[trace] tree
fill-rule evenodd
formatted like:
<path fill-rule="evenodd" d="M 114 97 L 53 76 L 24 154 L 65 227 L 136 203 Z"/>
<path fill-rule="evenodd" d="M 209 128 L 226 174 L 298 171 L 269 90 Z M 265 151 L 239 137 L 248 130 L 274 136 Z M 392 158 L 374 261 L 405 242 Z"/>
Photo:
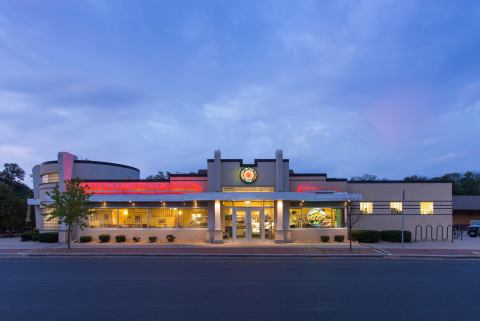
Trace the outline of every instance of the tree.
<path fill-rule="evenodd" d="M 361 176 L 355 176 L 351 178 L 351 181 L 377 181 L 379 180 L 376 175 L 366 174 L 365 174 Z"/>
<path fill-rule="evenodd" d="M 4 168 L 0 173 L 0 181 L 2 181 L 8 184 L 10 184 L 16 181 L 23 181 L 25 174 L 25 172 L 18 164 L 14 163 L 6 163 L 4 164 Z"/>
<path fill-rule="evenodd" d="M 47 195 L 52 199 L 52 203 L 46 205 L 46 207 L 52 210 L 52 211 L 45 215 L 47 220 L 57 220 L 60 224 L 63 223 L 67 225 L 67 239 L 68 249 L 70 249 L 71 235 L 72 226 L 77 225 L 82 229 L 87 226 L 86 221 L 88 218 L 88 209 L 87 205 L 89 199 L 92 194 L 86 193 L 84 187 L 80 185 L 80 180 L 76 179 L 64 181 L 66 188 L 65 192 L 60 192 L 58 186 L 55 187 L 52 192 L 47 192 Z"/>
<path fill-rule="evenodd" d="M 26 203 L 21 199 L 16 196 L 13 188 L 5 183 L 0 182 L 0 230 L 9 231 L 14 232 L 12 231 L 23 224 L 23 214 L 26 213 Z"/>
<path fill-rule="evenodd" d="M 415 181 L 425 181 L 429 180 L 426 176 L 416 175 L 411 175 L 413 176 L 408 176 L 403 179 L 406 181 L 410 181 L 408 182 Z"/>
<path fill-rule="evenodd" d="M 170 174 L 169 173 L 169 172 L 160 171 L 155 175 L 150 175 L 146 177 L 146 180 L 152 180 L 165 179 L 169 179 Z"/>
<path fill-rule="evenodd" d="M 25 171 L 15 163 L 6 163 L 3 170 L 0 171 L 0 231 L 4 231 L 8 230 L 12 232 L 16 230 L 25 228 L 25 217 L 27 210 L 26 199 L 33 197 L 33 190 L 22 182 L 25 175 Z"/>

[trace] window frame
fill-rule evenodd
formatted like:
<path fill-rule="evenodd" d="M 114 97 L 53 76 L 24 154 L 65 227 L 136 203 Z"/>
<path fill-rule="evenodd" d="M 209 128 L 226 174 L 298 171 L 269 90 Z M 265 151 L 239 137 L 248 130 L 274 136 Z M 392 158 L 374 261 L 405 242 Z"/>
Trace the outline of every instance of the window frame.
<path fill-rule="evenodd" d="M 432 201 L 420 201 L 419 204 L 419 211 L 420 215 L 433 215 L 435 207 L 434 206 L 434 202 Z M 427 212 L 422 210 L 422 204 L 427 204 L 431 205 L 431 210 L 429 205 L 429 211 Z"/>
<path fill-rule="evenodd" d="M 373 214 L 374 210 L 374 202 L 372 201 L 362 201 L 364 202 L 359 202 L 359 209 L 360 213 L 364 215 Z M 362 205 L 371 205 L 366 207 L 367 210 L 362 209 Z M 369 208 L 369 212 L 368 210 Z"/>
<path fill-rule="evenodd" d="M 403 212 L 403 202 L 401 201 L 392 201 L 389 203 L 390 213 L 393 214 L 402 214 Z M 398 209 L 394 206 L 391 206 L 395 204 L 398 205 L 398 204 L 400 205 L 400 209 Z"/>

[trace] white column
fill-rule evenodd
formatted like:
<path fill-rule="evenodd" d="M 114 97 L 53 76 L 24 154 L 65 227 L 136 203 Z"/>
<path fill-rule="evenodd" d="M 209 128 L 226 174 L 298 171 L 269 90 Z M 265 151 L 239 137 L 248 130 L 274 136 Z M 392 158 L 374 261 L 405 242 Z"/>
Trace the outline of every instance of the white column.
<path fill-rule="evenodd" d="M 222 228 L 221 209 L 221 203 L 219 200 L 215 200 L 214 205 L 214 230 L 213 243 L 223 243 L 223 232 Z"/>
<path fill-rule="evenodd" d="M 275 242 L 280 243 L 286 242 L 285 241 L 285 233 L 283 224 L 284 208 L 283 204 L 283 200 L 278 200 L 276 203 L 276 211 L 277 213 L 276 222 Z"/>

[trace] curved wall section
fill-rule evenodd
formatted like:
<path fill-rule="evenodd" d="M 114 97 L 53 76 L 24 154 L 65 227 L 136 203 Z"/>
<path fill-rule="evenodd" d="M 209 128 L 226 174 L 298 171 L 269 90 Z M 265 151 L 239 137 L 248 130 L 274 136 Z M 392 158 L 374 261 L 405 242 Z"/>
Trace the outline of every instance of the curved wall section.
<path fill-rule="evenodd" d="M 74 170 L 73 172 L 74 176 L 82 180 L 135 180 L 140 178 L 140 172 L 139 170 L 129 166 L 119 164 L 98 162 L 90 161 L 74 161 Z"/>

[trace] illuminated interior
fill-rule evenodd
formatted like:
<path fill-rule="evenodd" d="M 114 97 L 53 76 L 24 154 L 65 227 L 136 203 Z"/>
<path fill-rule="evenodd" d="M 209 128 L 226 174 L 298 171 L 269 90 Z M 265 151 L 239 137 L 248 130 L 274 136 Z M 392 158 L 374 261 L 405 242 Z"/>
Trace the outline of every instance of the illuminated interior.
<path fill-rule="evenodd" d="M 373 202 L 360 202 L 360 212 L 363 214 L 372 214 L 373 212 Z"/>
<path fill-rule="evenodd" d="M 299 208 L 290 208 L 290 218 L 289 222 L 290 228 L 337 228 L 344 227 L 343 209 L 337 208 L 330 208 L 308 207 L 303 207 Z"/>
<path fill-rule="evenodd" d="M 206 208 L 189 208 L 179 207 L 177 208 L 98 208 L 89 210 L 89 226 L 92 228 L 114 228 L 118 227 L 129 228 L 206 228 L 208 224 L 208 212 Z"/>
<path fill-rule="evenodd" d="M 420 202 L 420 214 L 427 214 L 425 215 L 433 214 L 434 209 L 433 202 Z"/>
<path fill-rule="evenodd" d="M 402 213 L 403 209 L 403 205 L 402 202 L 390 202 L 390 209 L 391 213 L 398 214 L 398 213 Z"/>

